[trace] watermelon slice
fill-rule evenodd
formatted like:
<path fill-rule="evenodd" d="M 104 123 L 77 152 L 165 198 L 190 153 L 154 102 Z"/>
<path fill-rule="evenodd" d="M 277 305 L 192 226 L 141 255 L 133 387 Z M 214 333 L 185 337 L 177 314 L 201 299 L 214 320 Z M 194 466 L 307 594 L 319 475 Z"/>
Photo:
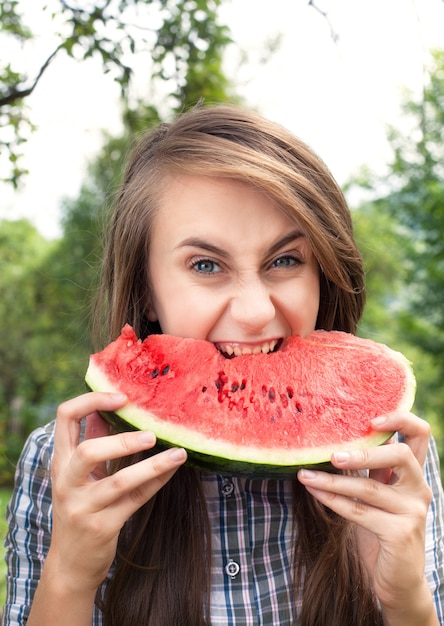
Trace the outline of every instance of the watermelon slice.
<path fill-rule="evenodd" d="M 104 415 L 118 431 L 134 429 L 151 430 L 156 434 L 159 446 L 180 446 L 187 449 L 190 463 L 207 471 L 256 477 L 290 477 L 300 467 L 328 463 L 333 451 L 382 445 L 393 433 L 375 432 L 370 425 L 371 418 L 398 410 L 410 410 L 414 400 L 415 380 L 410 364 L 404 356 L 381 344 L 342 332 L 313 331 L 307 338 L 291 337 L 282 350 L 268 354 L 244 355 L 231 359 L 225 358 L 211 342 L 165 335 L 151 335 L 142 342 L 127 324 L 119 337 L 101 352 L 91 355 L 85 381 L 92 390 L 124 392 L 130 401 L 116 413 Z"/>

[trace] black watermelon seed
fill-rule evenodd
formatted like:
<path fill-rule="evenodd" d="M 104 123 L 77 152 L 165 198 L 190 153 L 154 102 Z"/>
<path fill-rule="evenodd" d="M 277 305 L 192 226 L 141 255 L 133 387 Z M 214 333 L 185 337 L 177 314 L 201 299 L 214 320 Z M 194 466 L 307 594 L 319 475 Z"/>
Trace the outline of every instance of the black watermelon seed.
<path fill-rule="evenodd" d="M 152 378 L 156 378 L 158 376 L 159 372 L 159 370 L 157 368 L 152 371 L 151 376 Z"/>
<path fill-rule="evenodd" d="M 168 372 L 170 368 L 169 364 L 168 366 L 167 364 L 162 370 L 161 375 L 166 375 Z"/>
<path fill-rule="evenodd" d="M 205 386 L 202 387 L 202 391 L 204 394 L 207 390 L 207 387 Z"/>
<path fill-rule="evenodd" d="M 234 383 L 231 388 L 232 393 L 233 392 L 235 392 L 239 389 L 239 385 L 238 383 Z"/>

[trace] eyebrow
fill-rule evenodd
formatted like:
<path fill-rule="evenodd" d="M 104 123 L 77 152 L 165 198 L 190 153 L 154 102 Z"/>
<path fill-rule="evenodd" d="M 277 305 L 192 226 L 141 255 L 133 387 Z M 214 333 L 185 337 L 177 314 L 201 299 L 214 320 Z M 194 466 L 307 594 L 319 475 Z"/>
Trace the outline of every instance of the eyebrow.
<path fill-rule="evenodd" d="M 190 237 L 192 238 L 187 238 L 179 243 L 175 248 L 178 249 L 185 247 L 193 247 L 200 248 L 207 251 L 221 256 L 227 258 L 230 256 L 226 251 L 218 246 L 207 241 L 196 237 Z"/>
<path fill-rule="evenodd" d="M 185 247 L 196 247 L 218 255 L 224 258 L 228 258 L 230 255 L 222 248 L 203 239 L 196 237 L 191 237 L 185 239 L 179 243 L 175 248 L 178 249 Z M 270 255 L 274 254 L 285 246 L 299 239 L 304 238 L 304 234 L 300 230 L 295 230 L 285 235 L 274 243 L 266 253 Z"/>
<path fill-rule="evenodd" d="M 271 247 L 267 253 L 271 255 L 277 252 L 282 248 L 289 244 L 294 242 L 297 240 L 305 237 L 303 233 L 298 230 L 296 230 L 289 233 L 280 239 L 274 244 Z"/>

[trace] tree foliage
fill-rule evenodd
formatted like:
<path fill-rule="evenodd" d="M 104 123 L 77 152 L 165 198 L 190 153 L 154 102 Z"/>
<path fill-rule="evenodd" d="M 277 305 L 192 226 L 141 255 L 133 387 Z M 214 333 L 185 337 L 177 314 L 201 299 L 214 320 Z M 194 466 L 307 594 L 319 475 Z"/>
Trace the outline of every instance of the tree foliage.
<path fill-rule="evenodd" d="M 423 346 L 437 355 L 443 355 L 444 339 L 444 240 L 443 236 L 444 222 L 444 51 L 435 52 L 428 79 L 421 101 L 412 99 L 406 102 L 404 108 L 405 114 L 411 121 L 411 130 L 407 135 L 395 130 L 391 131 L 391 142 L 394 149 L 394 158 L 391 165 L 393 192 L 387 200 L 387 208 L 402 224 L 412 241 L 408 281 L 416 287 L 410 292 L 409 303 L 411 311 L 418 315 L 431 329 L 431 335 Z"/>
<path fill-rule="evenodd" d="M 417 318 L 409 311 L 407 297 L 411 287 L 409 280 L 410 252 L 411 242 L 397 219 L 388 213 L 383 203 L 371 202 L 364 204 L 353 212 L 356 237 L 364 258 L 366 273 L 367 303 L 363 319 L 359 327 L 359 335 L 384 343 L 405 354 L 412 364 L 417 381 L 417 387 L 414 411 L 429 421 L 434 426 L 434 434 L 440 441 L 440 447 L 444 453 L 444 426 L 442 415 L 444 404 L 444 391 L 441 384 L 441 379 L 435 358 L 425 350 L 419 341 L 405 330 L 407 318 L 412 322 Z"/>
<path fill-rule="evenodd" d="M 50 244 L 27 221 L 21 220 L 16 222 L 0 221 L 0 291 L 2 295 L 0 299 L 0 315 L 2 330 L 2 339 L 0 346 L 0 446 L 8 444 L 8 451 L 14 453 L 21 442 L 22 424 L 26 421 L 25 398 L 38 395 L 42 382 L 42 363 L 35 351 L 36 343 L 36 333 L 40 335 L 41 346 L 44 350 L 46 337 L 45 326 L 47 319 L 41 305 L 40 292 L 41 283 L 35 273 L 35 269 L 43 258 Z M 5 471 L 10 470 L 10 466 L 0 462 L 0 485 Z"/>
<path fill-rule="evenodd" d="M 426 350 L 436 357 L 444 372 L 444 240 L 443 236 L 444 214 L 444 50 L 435 52 L 421 99 L 410 97 L 404 103 L 404 121 L 409 126 L 402 131 L 394 128 L 390 129 L 389 137 L 393 152 L 388 175 L 382 182 L 388 192 L 374 203 L 381 210 L 396 218 L 406 251 L 404 264 L 405 278 L 405 287 L 403 295 L 403 308 L 410 316 L 405 315 L 405 331 Z"/>
<path fill-rule="evenodd" d="M 369 303 L 361 331 L 386 342 L 405 352 L 412 361 L 418 381 L 416 410 L 436 424 L 438 434 L 444 432 L 444 391 L 442 385 L 444 370 L 444 76 L 444 51 L 435 51 L 426 77 L 423 93 L 417 97 L 407 94 L 403 107 L 402 128 L 389 128 L 389 139 L 393 154 L 385 176 L 376 178 L 368 172 L 357 181 L 368 189 L 385 190 L 378 197 L 360 207 L 355 216 L 356 226 L 366 262 Z"/>
<path fill-rule="evenodd" d="M 34 90 L 56 56 L 63 54 L 81 61 L 97 56 L 101 61 L 104 72 L 110 73 L 120 86 L 123 97 L 127 97 L 133 74 L 133 64 L 138 55 L 144 54 L 150 61 L 146 78 L 147 85 L 155 78 L 173 83 L 175 88 L 168 88 L 169 108 L 175 108 L 197 96 L 207 98 L 224 99 L 229 84 L 223 72 L 221 51 L 230 41 L 228 28 L 219 23 L 217 12 L 222 0 L 101 0 L 97 2 L 55 0 L 42 5 L 42 15 L 54 28 L 53 48 L 41 60 L 39 68 L 34 76 L 29 76 L 26 70 L 16 66 L 14 59 L 5 54 L 0 62 L 0 152 L 7 157 L 9 167 L 1 179 L 17 186 L 24 171 L 20 164 L 21 148 L 33 127 L 31 115 L 25 100 Z M 33 32 L 24 19 L 25 0 L 0 0 L 0 36 L 4 46 L 12 40 L 24 47 L 33 43 Z"/>

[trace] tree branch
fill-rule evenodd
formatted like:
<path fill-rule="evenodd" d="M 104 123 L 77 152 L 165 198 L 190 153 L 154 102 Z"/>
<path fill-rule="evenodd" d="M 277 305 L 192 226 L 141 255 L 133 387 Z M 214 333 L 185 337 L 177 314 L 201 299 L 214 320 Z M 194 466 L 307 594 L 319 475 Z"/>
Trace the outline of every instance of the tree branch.
<path fill-rule="evenodd" d="M 317 6 L 313 0 L 309 0 L 308 2 L 308 6 L 310 6 L 321 14 L 325 19 L 326 20 L 330 30 L 330 35 L 334 43 L 337 43 L 339 39 L 339 35 L 338 34 L 333 27 L 333 26 L 327 12 L 322 10 Z"/>
<path fill-rule="evenodd" d="M 50 64 L 57 54 L 64 46 L 63 42 L 54 50 L 41 67 L 35 79 L 31 86 L 25 89 L 20 89 L 14 88 L 8 93 L 4 96 L 0 98 L 0 108 L 4 106 L 9 105 L 30 95 L 34 90 L 42 76 Z"/>

